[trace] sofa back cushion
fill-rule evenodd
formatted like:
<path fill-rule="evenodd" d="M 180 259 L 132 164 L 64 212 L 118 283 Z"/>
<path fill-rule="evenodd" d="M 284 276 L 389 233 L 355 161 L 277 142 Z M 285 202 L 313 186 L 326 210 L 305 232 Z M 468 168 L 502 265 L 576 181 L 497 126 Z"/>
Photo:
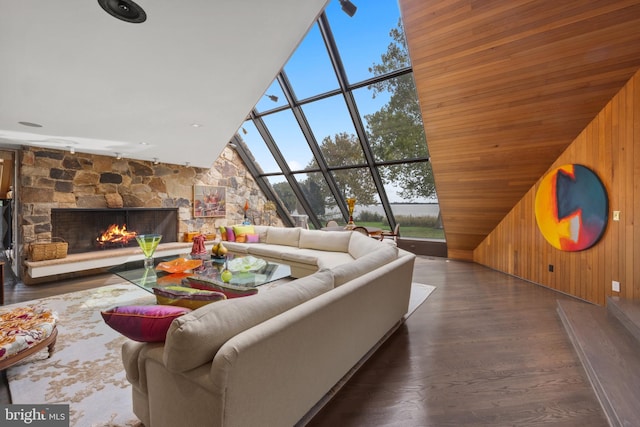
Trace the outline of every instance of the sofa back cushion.
<path fill-rule="evenodd" d="M 254 225 L 254 231 L 259 237 L 259 242 L 266 242 L 267 237 L 268 229 L 272 227 L 268 226 L 260 225 Z"/>
<path fill-rule="evenodd" d="M 334 283 L 337 288 L 345 283 L 363 275 L 398 258 L 398 252 L 397 248 L 389 245 L 380 245 L 377 249 L 369 253 L 358 258 L 354 261 L 342 264 L 332 268 L 334 276 Z"/>
<path fill-rule="evenodd" d="M 249 297 L 230 299 L 207 305 L 177 319 L 171 325 L 166 337 L 163 360 L 168 370 L 175 372 L 183 372 L 197 367 L 212 360 L 219 348 L 232 337 L 333 288 L 334 284 L 332 271 L 324 270 L 309 276 L 295 280 Z"/>
<path fill-rule="evenodd" d="M 299 247 L 318 250 L 336 252 L 348 252 L 350 237 L 350 232 L 310 230 L 302 229 L 300 232 Z"/>
<path fill-rule="evenodd" d="M 358 232 L 353 232 L 348 234 L 350 234 L 350 238 L 348 246 L 348 251 L 351 256 L 356 259 L 375 251 L 381 247 L 386 246 L 383 242 L 377 239 L 372 238 Z"/>
<path fill-rule="evenodd" d="M 295 228 L 274 227 L 270 227 L 267 232 L 266 243 L 269 244 L 291 246 L 298 247 L 299 243 L 299 238 L 301 229 L 297 227 Z"/>

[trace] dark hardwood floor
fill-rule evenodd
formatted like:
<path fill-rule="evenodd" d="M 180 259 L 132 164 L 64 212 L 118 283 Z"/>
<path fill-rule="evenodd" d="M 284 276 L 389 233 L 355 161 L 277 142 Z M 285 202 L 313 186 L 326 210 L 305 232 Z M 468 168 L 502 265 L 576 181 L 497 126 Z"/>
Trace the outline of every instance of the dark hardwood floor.
<path fill-rule="evenodd" d="M 557 299 L 571 299 L 556 292 L 506 275 L 475 264 L 418 257 L 413 280 L 436 286 L 436 291 L 350 380 L 331 402 L 309 422 L 309 427 L 326 426 L 488 426 L 608 426 L 607 422 L 584 371 L 556 313 Z"/>
<path fill-rule="evenodd" d="M 474 264 L 420 256 L 416 263 L 413 280 L 438 287 L 429 298 L 407 321 L 364 365 L 323 409 L 309 422 L 309 427 L 326 426 L 437 426 L 536 426 L 540 425 L 594 427 L 607 426 L 607 421 L 556 311 L 558 299 L 572 299 L 553 291 Z M 75 291 L 119 282 L 114 275 L 100 275 L 48 285 L 6 285 L 6 304 L 59 293 Z M 0 403 L 7 388 L 0 384 Z"/>

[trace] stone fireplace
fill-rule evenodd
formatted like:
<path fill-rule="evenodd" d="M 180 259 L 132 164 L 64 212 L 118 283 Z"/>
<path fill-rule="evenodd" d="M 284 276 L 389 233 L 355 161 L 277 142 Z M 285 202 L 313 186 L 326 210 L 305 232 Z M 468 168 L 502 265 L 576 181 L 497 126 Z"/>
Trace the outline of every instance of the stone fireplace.
<path fill-rule="evenodd" d="M 178 242 L 178 208 L 123 208 L 117 209 L 107 208 L 103 209 L 99 208 L 51 208 L 51 236 L 64 239 L 68 244 L 68 253 L 70 254 L 121 248 L 129 246 L 138 246 L 134 237 L 113 242 L 99 243 L 98 238 L 112 226 L 125 227 L 129 233 L 146 234 L 157 233 L 163 236 L 162 243 Z"/>
<path fill-rule="evenodd" d="M 163 235 L 162 245 L 166 244 L 175 251 L 184 251 L 184 235 L 189 232 L 212 233 L 218 226 L 240 223 L 243 217 L 243 208 L 247 201 L 255 212 L 262 212 L 266 200 L 259 187 L 248 172 L 240 156 L 230 147 L 226 147 L 212 167 L 208 169 L 138 160 L 64 151 L 45 148 L 23 147 L 19 153 L 16 207 L 16 270 L 24 282 L 52 280 L 68 273 L 75 274 L 85 270 L 97 268 L 95 260 L 101 258 L 100 267 L 107 266 L 121 250 L 104 250 L 96 247 L 96 237 L 113 224 L 126 225 L 128 230 L 140 233 L 159 233 Z M 194 185 L 226 186 L 226 217 L 193 217 Z M 49 241 L 58 237 L 69 242 L 67 258 L 55 261 L 56 267 L 49 267 L 50 261 L 39 266 L 28 260 L 28 248 L 31 243 Z M 121 196 L 123 208 L 110 208 L 107 199 L 115 195 Z M 132 248 L 137 245 L 134 238 L 127 243 Z M 281 221 L 275 217 L 276 225 L 282 225 Z M 60 213 L 69 212 L 66 219 Z M 94 261 L 90 263 L 82 261 L 89 258 Z"/>

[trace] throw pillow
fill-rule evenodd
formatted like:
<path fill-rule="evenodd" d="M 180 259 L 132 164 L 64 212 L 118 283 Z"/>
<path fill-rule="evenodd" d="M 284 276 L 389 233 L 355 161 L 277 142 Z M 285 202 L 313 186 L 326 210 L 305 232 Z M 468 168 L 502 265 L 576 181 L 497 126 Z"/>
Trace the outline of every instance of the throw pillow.
<path fill-rule="evenodd" d="M 126 337 L 136 341 L 145 342 L 161 342 L 165 340 L 166 334 L 172 321 L 176 318 L 192 311 L 191 309 L 183 307 L 160 305 L 134 305 L 130 306 L 121 306 L 100 312 L 106 324 Z"/>
<path fill-rule="evenodd" d="M 194 289 L 194 288 L 179 286 L 168 286 L 163 288 L 155 287 L 154 286 L 153 291 L 156 296 L 157 303 L 161 305 L 172 305 L 184 307 L 194 310 L 210 303 L 226 299 L 226 297 L 223 293 L 214 291 Z"/>
<path fill-rule="evenodd" d="M 220 239 L 224 241 L 227 241 L 227 236 L 226 227 L 222 226 L 219 227 L 220 235 Z"/>
<path fill-rule="evenodd" d="M 226 240 L 231 242 L 235 242 L 236 241 L 234 232 L 233 227 L 225 227 L 226 229 L 226 234 L 227 238 Z"/>
<path fill-rule="evenodd" d="M 246 242 L 249 243 L 257 243 L 260 241 L 259 238 L 260 237 L 259 234 L 247 234 L 247 238 Z"/>
<path fill-rule="evenodd" d="M 247 242 L 247 235 L 249 234 L 253 234 L 255 233 L 254 226 L 252 225 L 245 225 L 239 226 L 237 225 L 232 227 L 234 232 L 236 242 L 243 243 Z"/>

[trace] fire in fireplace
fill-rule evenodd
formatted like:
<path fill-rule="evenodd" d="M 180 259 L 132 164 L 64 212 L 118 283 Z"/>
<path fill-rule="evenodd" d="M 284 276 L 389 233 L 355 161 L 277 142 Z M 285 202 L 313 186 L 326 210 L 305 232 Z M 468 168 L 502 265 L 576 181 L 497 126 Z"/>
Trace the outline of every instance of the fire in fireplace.
<path fill-rule="evenodd" d="M 178 242 L 178 208 L 123 208 L 119 209 L 55 208 L 51 211 L 51 230 L 52 236 L 61 238 L 68 242 L 68 254 L 81 253 L 105 249 L 114 249 L 129 246 L 138 246 L 134 235 L 155 233 L 163 235 L 162 243 Z M 117 232 L 114 227 L 120 227 L 119 233 L 122 235 L 112 237 L 113 242 L 100 245 L 97 240 L 114 225 L 113 232 Z"/>
<path fill-rule="evenodd" d="M 111 224 L 107 229 L 96 238 L 97 246 L 103 249 L 128 246 L 130 240 L 135 239 L 135 238 L 138 233 L 135 231 L 128 231 L 126 224 L 121 225 Z"/>

